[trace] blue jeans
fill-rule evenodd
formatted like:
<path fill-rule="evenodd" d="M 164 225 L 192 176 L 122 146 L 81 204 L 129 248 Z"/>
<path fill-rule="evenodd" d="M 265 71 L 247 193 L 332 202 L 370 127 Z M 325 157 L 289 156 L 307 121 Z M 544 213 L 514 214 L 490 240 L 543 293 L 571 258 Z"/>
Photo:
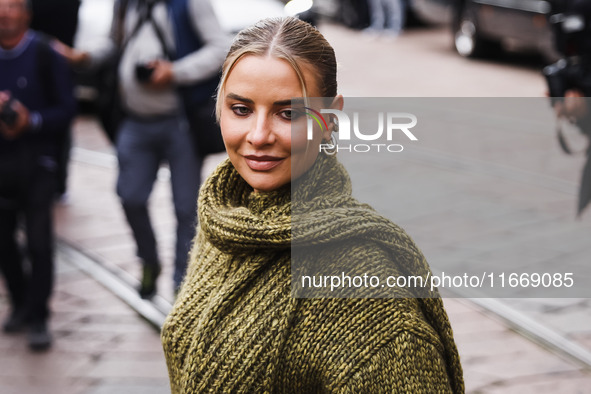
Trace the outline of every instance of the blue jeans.
<path fill-rule="evenodd" d="M 132 230 L 137 246 L 137 253 L 146 265 L 160 265 L 156 241 L 148 212 L 147 202 L 152 190 L 160 165 L 164 162 L 168 163 L 170 170 L 174 206 L 177 223 L 174 280 L 175 287 L 179 287 L 186 272 L 188 254 L 196 227 L 196 209 L 200 178 L 202 159 L 196 155 L 186 121 L 178 115 L 146 120 L 128 118 L 123 122 L 119 131 L 116 143 L 119 166 L 119 175 L 117 183 L 117 193 L 121 200 L 127 220 Z"/>
<path fill-rule="evenodd" d="M 369 4 L 371 23 L 370 28 L 379 31 L 383 30 L 392 32 L 394 34 L 398 34 L 403 29 L 405 8 L 404 0 L 369 0 Z"/>

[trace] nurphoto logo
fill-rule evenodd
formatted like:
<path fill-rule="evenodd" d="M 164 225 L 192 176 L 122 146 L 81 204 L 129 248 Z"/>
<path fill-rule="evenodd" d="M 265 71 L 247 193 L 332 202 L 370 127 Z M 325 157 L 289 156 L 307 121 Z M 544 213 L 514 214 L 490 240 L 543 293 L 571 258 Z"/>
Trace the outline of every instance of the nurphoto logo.
<path fill-rule="evenodd" d="M 340 151 L 363 153 L 370 152 L 388 152 L 395 153 L 402 152 L 404 148 L 400 143 L 393 143 L 394 137 L 403 135 L 411 141 L 418 141 L 418 138 L 409 130 L 417 125 L 417 117 L 411 113 L 391 112 L 377 112 L 377 130 L 361 130 L 359 112 L 353 112 L 353 121 L 351 122 L 350 117 L 343 111 L 332 109 L 322 109 L 318 111 L 305 106 L 307 117 L 307 140 L 313 140 L 314 121 L 323 130 L 328 130 L 328 123 L 322 114 L 331 114 L 338 127 L 338 133 L 334 133 L 338 138 L 338 144 L 335 138 L 329 143 L 321 143 L 319 149 L 330 155 Z M 350 143 L 357 140 L 363 143 Z"/>

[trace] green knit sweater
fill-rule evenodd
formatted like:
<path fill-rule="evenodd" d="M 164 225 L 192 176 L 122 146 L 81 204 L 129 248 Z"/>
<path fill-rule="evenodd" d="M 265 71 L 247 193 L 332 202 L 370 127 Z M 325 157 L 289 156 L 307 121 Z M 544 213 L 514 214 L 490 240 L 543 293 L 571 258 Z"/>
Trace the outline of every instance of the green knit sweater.
<path fill-rule="evenodd" d="M 393 224 L 388 225 L 368 207 L 358 203 L 350 195 L 350 181 L 345 171 L 334 157 L 320 155 L 313 167 L 298 183 L 294 204 L 302 214 L 292 228 L 292 200 L 289 186 L 270 193 L 254 193 L 228 161 L 219 166 L 202 188 L 199 201 L 200 227 L 192 249 L 187 277 L 173 309 L 163 326 L 162 338 L 173 393 L 397 393 L 464 392 L 462 372 L 450 325 L 440 298 L 419 299 L 411 298 L 369 299 L 320 298 L 302 299 L 291 297 L 291 243 L 300 245 L 348 241 L 343 256 L 354 261 L 363 261 L 363 256 L 387 260 L 395 267 L 415 266 L 418 271 L 428 269 L 420 252 L 405 233 Z M 351 209 L 350 221 L 333 213 L 343 209 Z M 366 237 L 355 237 L 361 231 Z"/>

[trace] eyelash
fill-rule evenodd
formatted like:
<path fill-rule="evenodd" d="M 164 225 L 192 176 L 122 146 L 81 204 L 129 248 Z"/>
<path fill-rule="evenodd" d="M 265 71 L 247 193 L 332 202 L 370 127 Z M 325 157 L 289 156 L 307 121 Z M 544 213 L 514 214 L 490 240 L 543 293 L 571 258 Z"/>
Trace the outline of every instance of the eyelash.
<path fill-rule="evenodd" d="M 240 117 L 244 117 L 249 115 L 253 112 L 247 106 L 243 105 L 232 105 L 230 108 L 235 115 Z M 285 109 L 278 112 L 279 116 L 283 119 L 287 121 L 292 121 L 298 118 L 299 116 L 297 112 L 291 109 Z M 285 114 L 289 113 L 289 115 Z"/>
<path fill-rule="evenodd" d="M 249 108 L 243 105 L 234 105 L 230 107 L 232 108 L 231 109 L 234 114 L 241 117 L 246 116 L 251 112 Z M 243 110 L 247 110 L 247 112 L 240 112 Z"/>

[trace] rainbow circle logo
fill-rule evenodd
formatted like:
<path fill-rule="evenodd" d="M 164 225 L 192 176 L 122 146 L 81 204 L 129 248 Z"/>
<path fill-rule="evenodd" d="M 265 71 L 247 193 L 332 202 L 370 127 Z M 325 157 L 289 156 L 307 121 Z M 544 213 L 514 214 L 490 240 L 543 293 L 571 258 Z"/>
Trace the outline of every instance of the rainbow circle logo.
<path fill-rule="evenodd" d="M 322 115 L 317 111 L 313 109 L 308 107 L 303 107 L 307 110 L 306 115 L 310 116 L 312 119 L 316 121 L 322 131 L 322 125 L 324 125 L 326 131 L 327 129 L 328 131 L 328 126 L 326 121 Z"/>

